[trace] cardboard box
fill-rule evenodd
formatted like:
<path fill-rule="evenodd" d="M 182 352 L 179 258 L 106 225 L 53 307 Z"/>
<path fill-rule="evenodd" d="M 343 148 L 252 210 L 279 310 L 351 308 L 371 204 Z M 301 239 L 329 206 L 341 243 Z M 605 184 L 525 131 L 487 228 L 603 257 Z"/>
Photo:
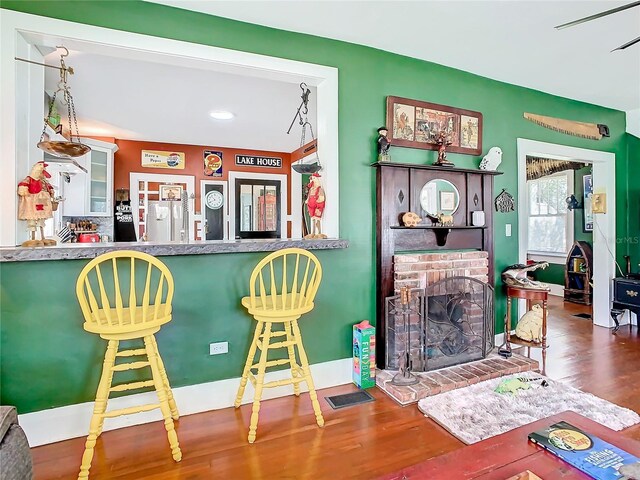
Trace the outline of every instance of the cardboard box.
<path fill-rule="evenodd" d="M 363 389 L 370 388 L 375 386 L 375 327 L 369 324 L 368 320 L 365 320 L 353 326 L 353 371 L 352 375 L 353 381 L 358 387 Z"/>

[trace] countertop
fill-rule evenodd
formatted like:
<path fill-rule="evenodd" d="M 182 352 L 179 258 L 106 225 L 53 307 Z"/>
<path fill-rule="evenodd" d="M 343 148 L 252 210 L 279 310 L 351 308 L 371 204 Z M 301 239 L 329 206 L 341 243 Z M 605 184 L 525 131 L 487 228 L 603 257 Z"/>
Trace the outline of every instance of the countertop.
<path fill-rule="evenodd" d="M 116 250 L 134 250 L 144 252 L 156 256 L 192 255 L 255 252 L 269 252 L 292 247 L 303 248 L 309 250 L 343 249 L 348 247 L 349 241 L 341 239 L 257 239 L 255 240 L 231 240 L 209 241 L 175 242 L 134 242 L 66 243 L 48 247 L 0 247 L 0 262 L 36 261 L 45 260 L 65 260 L 88 259 L 94 258 L 101 254 Z"/>

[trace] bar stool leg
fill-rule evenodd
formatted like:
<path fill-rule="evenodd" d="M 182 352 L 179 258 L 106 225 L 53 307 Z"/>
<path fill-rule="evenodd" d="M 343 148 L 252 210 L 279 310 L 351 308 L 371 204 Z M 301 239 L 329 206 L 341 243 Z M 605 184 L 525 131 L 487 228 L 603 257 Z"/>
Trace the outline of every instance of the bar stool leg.
<path fill-rule="evenodd" d="M 299 367 L 296 360 L 295 349 L 293 344 L 288 346 L 288 351 L 289 359 L 291 366 L 292 377 L 296 378 L 300 376 Z M 285 322 L 284 325 L 287 334 L 286 337 L 288 342 L 295 340 L 292 330 L 291 322 Z M 298 381 L 293 384 L 294 393 L 295 397 L 300 395 L 300 385 Z"/>
<path fill-rule="evenodd" d="M 300 331 L 297 320 L 293 320 L 291 324 L 296 342 L 303 372 L 309 391 L 309 393 L 316 418 L 318 426 L 322 427 L 324 424 L 324 420 L 321 411 L 311 374 L 307 357 L 303 345 Z"/>
<path fill-rule="evenodd" d="M 182 455 L 179 444 L 172 417 L 171 409 L 169 405 L 164 383 L 160 371 L 158 360 L 158 355 L 155 348 L 152 335 L 144 336 L 144 341 L 148 359 L 152 373 L 152 375 L 161 410 L 168 439 L 172 453 L 173 458 L 177 463 L 182 459 Z"/>
<path fill-rule="evenodd" d="M 94 453 L 94 449 L 97 439 L 101 432 L 104 419 L 104 414 L 106 410 L 110 387 L 113 374 L 112 368 L 114 364 L 119 342 L 115 340 L 109 340 L 103 363 L 103 367 L 98 387 L 94 404 L 94 409 L 89 428 L 89 434 L 86 441 L 85 448 L 82 458 L 78 479 L 87 479 L 89 476 L 89 471 Z"/>
<path fill-rule="evenodd" d="M 252 408 L 248 438 L 249 443 L 255 443 L 260 407 L 260 403 L 263 387 L 270 341 L 271 335 L 271 322 L 265 322 L 265 326 L 262 343 L 260 357 L 258 365 L 258 371 L 256 377 L 256 381 L 254 397 Z"/>
<path fill-rule="evenodd" d="M 114 373 L 112 369 L 115 363 L 115 359 L 116 359 L 119 348 L 119 341 L 114 340 L 110 340 L 108 344 L 107 351 L 105 357 L 105 368 L 108 364 L 108 377 L 106 381 L 107 388 L 110 389 L 112 384 L 113 377 L 113 373 Z M 99 427 L 97 435 L 100 436 L 102 432 L 105 418 L 101 416 L 100 421 Z M 104 404 L 104 407 L 101 412 L 101 415 L 106 411 L 107 403 L 109 394 L 109 390 L 107 390 L 106 397 Z M 110 352 L 109 348 L 113 348 L 114 349 Z M 112 345 L 111 342 L 115 342 Z"/>
<path fill-rule="evenodd" d="M 250 370 L 254 360 L 258 341 L 263 329 L 264 324 L 262 321 L 258 321 L 254 331 L 254 335 L 247 357 L 241 380 L 234 405 L 236 408 L 240 407 L 245 390 Z"/>
<path fill-rule="evenodd" d="M 169 406 L 171 410 L 172 417 L 175 421 L 179 419 L 179 413 L 170 385 L 162 359 L 159 352 L 157 342 L 154 335 L 152 338 L 152 343 L 154 348 L 157 355 L 158 365 L 165 390 L 167 397 Z"/>

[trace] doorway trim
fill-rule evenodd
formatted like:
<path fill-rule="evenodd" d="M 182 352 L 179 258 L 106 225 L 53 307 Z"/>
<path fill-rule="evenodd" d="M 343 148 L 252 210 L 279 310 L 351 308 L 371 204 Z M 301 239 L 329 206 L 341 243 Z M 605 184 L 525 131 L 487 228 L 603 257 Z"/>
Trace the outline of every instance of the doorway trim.
<path fill-rule="evenodd" d="M 235 200 L 235 187 L 236 179 L 271 180 L 280 182 L 281 201 L 280 208 L 280 215 L 281 223 L 280 238 L 287 239 L 288 222 L 292 221 L 291 217 L 288 213 L 288 186 L 287 175 L 283 174 L 273 174 L 250 172 L 230 171 L 228 175 L 228 206 L 228 216 L 229 238 L 235 239 L 236 224 L 235 223 L 235 213 L 236 209 Z"/>
<path fill-rule="evenodd" d="M 527 227 L 526 172 L 526 155 L 536 155 L 563 160 L 592 164 L 593 186 L 594 193 L 606 193 L 606 214 L 594 214 L 593 251 L 593 293 L 592 318 L 595 325 L 611 328 L 614 323 L 610 316 L 610 310 L 612 294 L 611 279 L 616 276 L 616 264 L 615 260 L 616 246 L 616 216 L 615 153 L 606 152 L 518 138 L 517 143 L 518 167 L 518 221 L 519 263 L 526 263 L 528 235 Z"/>
<path fill-rule="evenodd" d="M 154 174 L 149 174 L 138 172 L 130 172 L 130 197 L 132 205 L 132 212 L 135 228 L 136 238 L 140 238 L 139 231 L 139 226 L 140 222 L 139 217 L 139 192 L 139 181 L 166 183 L 181 183 L 186 184 L 188 196 L 195 195 L 195 177 L 190 175 Z M 194 219 L 194 207 L 191 201 L 189 203 L 189 213 L 191 217 L 189 220 L 189 240 L 194 240 L 195 236 Z M 148 206 L 145 201 L 145 211 Z"/>
<path fill-rule="evenodd" d="M 18 115 L 23 113 L 24 106 L 16 101 L 16 95 L 25 89 L 16 80 L 18 70 L 28 64 L 14 61 L 14 56 L 25 56 L 19 49 L 36 43 L 47 46 L 64 44 L 67 48 L 105 54 L 117 48 L 128 58 L 145 58 L 159 54 L 179 67 L 197 62 L 199 66 L 214 71 L 237 72 L 262 78 L 288 82 L 297 87 L 301 81 L 316 87 L 317 121 L 318 154 L 323 162 L 327 198 L 324 228 L 329 238 L 339 238 L 339 157 L 338 134 L 338 68 L 212 46 L 95 26 L 8 10 L 0 8 L 0 125 L 0 156 L 4 159 L 41 159 L 32 138 L 15 126 Z M 17 218 L 17 199 L 14 186 L 29 172 L 26 160 L 5 162 L 4 174 L 0 179 L 0 224 L 4 225 L 0 232 L 0 246 L 14 246 L 27 238 L 27 232 Z M 31 120 L 42 127 L 42 115 L 34 115 Z M 31 157 L 22 151 L 30 147 L 35 155 Z M 41 66 L 32 66 L 33 72 L 41 72 Z"/>

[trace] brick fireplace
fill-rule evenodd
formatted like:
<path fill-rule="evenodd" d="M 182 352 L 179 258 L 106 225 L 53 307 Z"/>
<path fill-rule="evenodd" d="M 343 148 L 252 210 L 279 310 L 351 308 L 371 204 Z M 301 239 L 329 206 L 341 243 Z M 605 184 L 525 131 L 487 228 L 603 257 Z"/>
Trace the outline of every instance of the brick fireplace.
<path fill-rule="evenodd" d="M 395 299 L 387 299 L 386 314 L 386 367 L 392 369 L 400 368 L 401 358 L 407 358 L 405 353 L 409 349 L 412 370 L 417 372 L 435 370 L 485 358 L 494 344 L 493 293 L 492 287 L 488 285 L 488 253 L 481 251 L 448 251 L 448 252 L 401 254 L 394 256 L 394 288 L 397 294 L 403 286 L 411 289 L 413 298 L 409 308 L 398 304 Z"/>
<path fill-rule="evenodd" d="M 423 253 L 401 254 L 393 255 L 394 289 L 396 294 L 403 285 L 412 288 L 419 288 L 423 290 L 428 286 L 449 277 L 458 276 L 464 276 L 474 278 L 483 282 L 488 282 L 488 251 L 444 251 L 433 253 Z"/>

